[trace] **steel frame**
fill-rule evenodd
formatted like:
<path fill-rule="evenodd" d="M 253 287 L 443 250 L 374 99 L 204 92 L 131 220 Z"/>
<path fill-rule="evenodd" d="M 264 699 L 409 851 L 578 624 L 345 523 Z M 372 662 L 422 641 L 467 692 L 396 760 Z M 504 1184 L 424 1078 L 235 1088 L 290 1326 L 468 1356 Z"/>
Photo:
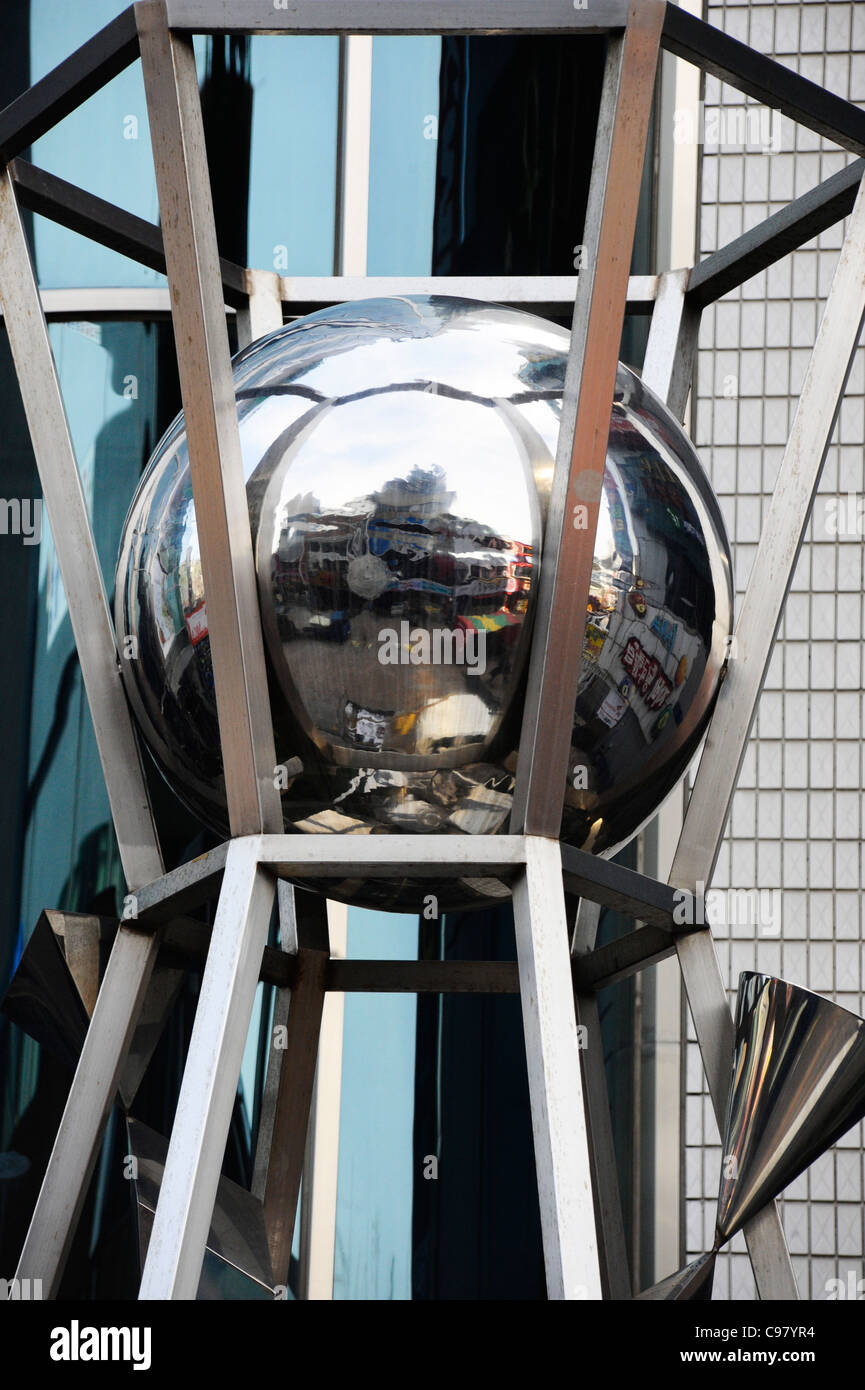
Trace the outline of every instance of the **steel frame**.
<path fill-rule="evenodd" d="M 733 1025 L 709 928 L 676 926 L 675 896 L 709 882 L 787 592 L 865 313 L 865 203 L 861 159 L 690 270 L 630 280 L 626 274 L 659 49 L 666 49 L 860 155 L 865 153 L 865 112 L 663 0 L 595 0 L 583 10 L 564 0 L 298 0 L 285 9 L 265 0 L 141 0 L 0 113 L 0 299 L 33 440 L 58 554 L 130 894 L 17 1271 L 54 1294 L 158 950 L 181 967 L 204 959 L 202 987 L 140 1297 L 194 1298 L 255 986 L 259 976 L 278 985 L 295 1042 L 268 1080 L 256 1178 L 277 1277 L 285 1271 L 303 1155 L 323 995 L 328 989 L 521 992 L 549 1294 L 555 1298 L 628 1296 L 602 1068 L 576 1065 L 576 1008 L 597 1039 L 595 991 L 675 952 L 679 959 L 716 1113 L 726 1100 Z M 513 835 L 485 839 L 288 837 L 281 833 L 268 702 L 226 334 L 226 307 L 237 312 L 241 341 L 250 341 L 294 313 L 361 294 L 408 291 L 409 286 L 575 313 L 544 581 L 547 610 L 567 636 L 555 670 L 549 660 L 550 621 L 539 621 L 533 647 Z M 233 265 L 218 256 L 190 34 L 196 32 L 372 34 L 607 33 L 608 57 L 584 240 L 591 256 L 581 276 L 470 280 L 300 279 Z M 626 311 L 652 314 L 644 376 L 681 419 L 690 387 L 701 308 L 853 211 L 737 630 L 738 654 L 722 687 L 668 886 L 557 843 L 566 734 L 580 660 L 592 534 L 577 535 L 566 525 L 575 458 L 600 477 L 622 319 Z M 189 866 L 164 874 L 129 713 L 117 675 L 117 652 L 44 320 L 52 298 L 39 296 L 20 220 L 21 206 L 47 216 L 167 274 L 193 468 L 233 840 Z M 318 923 L 295 918 L 295 898 L 283 879 L 332 874 L 481 873 L 491 870 L 513 882 L 518 962 L 336 962 Z M 163 230 L 26 163 L 20 152 L 140 55 L 143 63 Z M 761 1298 L 798 1296 L 777 1210 L 773 1203 L 745 1231 Z M 635 918 L 636 930 L 609 946 L 595 947 L 596 918 L 603 903 Z M 213 933 L 181 915 L 198 901 L 219 896 Z M 282 950 L 264 946 L 278 884 Z M 564 892 L 583 899 L 569 951 Z M 357 50 L 354 82 L 365 82 L 364 54 Z M 341 158 L 351 135 L 343 116 Z"/>

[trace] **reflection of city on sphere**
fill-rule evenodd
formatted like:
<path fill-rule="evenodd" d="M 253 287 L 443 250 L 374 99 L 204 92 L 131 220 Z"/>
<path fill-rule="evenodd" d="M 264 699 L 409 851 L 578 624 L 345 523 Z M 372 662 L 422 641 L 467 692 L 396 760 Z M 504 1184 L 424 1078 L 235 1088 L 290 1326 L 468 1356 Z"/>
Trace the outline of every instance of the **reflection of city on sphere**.
<path fill-rule="evenodd" d="M 554 324 L 514 310 L 436 295 L 348 303 L 308 316 L 255 343 L 235 358 L 235 380 L 278 758 L 293 774 L 279 781 L 286 829 L 310 833 L 498 833 L 508 829 L 546 514 L 553 473 L 569 335 Z M 582 663 L 568 766 L 562 768 L 564 841 L 609 854 L 636 833 L 680 778 L 701 739 L 720 680 L 732 621 L 731 564 L 720 511 L 692 447 L 677 422 L 629 369 L 619 367 L 603 486 L 590 499 L 599 511 Z M 206 608 L 183 423 L 179 416 L 155 452 L 127 518 L 117 566 L 117 638 L 137 637 L 138 660 L 123 662 L 125 684 L 146 743 L 176 794 L 221 835 L 227 824 Z M 362 904 L 418 911 L 430 881 L 321 881 L 328 894 Z M 504 885 L 487 878 L 435 882 L 441 908 L 483 906 L 509 896 Z"/>

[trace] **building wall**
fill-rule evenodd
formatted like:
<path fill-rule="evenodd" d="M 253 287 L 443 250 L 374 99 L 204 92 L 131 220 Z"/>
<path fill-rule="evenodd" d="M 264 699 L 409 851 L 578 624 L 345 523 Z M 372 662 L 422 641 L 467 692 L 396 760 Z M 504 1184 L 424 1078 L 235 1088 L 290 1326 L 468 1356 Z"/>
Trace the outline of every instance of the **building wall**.
<path fill-rule="evenodd" d="M 715 887 L 777 889 L 775 921 L 760 926 L 731 922 L 715 927 L 715 940 L 732 999 L 740 970 L 756 969 L 808 986 L 858 1013 L 864 1012 L 860 911 L 862 774 L 861 766 L 863 542 L 860 534 L 834 535 L 828 502 L 850 492 L 862 497 L 865 435 L 865 358 L 860 347 L 797 569 L 715 877 Z M 703 319 L 696 390 L 695 438 L 720 498 L 733 546 L 737 595 L 741 601 L 841 242 L 840 223 L 708 310 Z M 779 116 L 746 148 L 732 140 L 741 94 L 707 77 L 697 253 L 703 257 L 843 167 L 854 156 Z M 863 1276 L 863 1138 L 860 1124 L 785 1192 L 783 1217 L 802 1298 L 826 1299 L 828 1279 Z M 704 15 L 710 22 L 842 96 L 865 103 L 865 4 L 827 3 L 725 4 L 708 0 Z M 720 1143 L 689 1019 L 685 1082 L 686 1241 L 689 1258 L 711 1248 L 721 1157 Z M 753 1299 L 756 1291 L 741 1235 L 718 1266 L 715 1298 Z"/>

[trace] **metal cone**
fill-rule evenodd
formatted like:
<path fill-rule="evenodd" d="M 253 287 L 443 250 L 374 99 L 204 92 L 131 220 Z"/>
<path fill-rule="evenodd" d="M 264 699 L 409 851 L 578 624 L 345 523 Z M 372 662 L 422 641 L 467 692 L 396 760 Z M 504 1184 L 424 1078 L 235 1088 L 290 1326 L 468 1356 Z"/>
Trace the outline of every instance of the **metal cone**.
<path fill-rule="evenodd" d="M 718 1245 L 725 1242 L 865 1114 L 865 1023 L 861 1018 L 805 988 L 762 974 L 742 972 L 739 984 L 732 1080 L 723 1148 L 717 1223 Z"/>

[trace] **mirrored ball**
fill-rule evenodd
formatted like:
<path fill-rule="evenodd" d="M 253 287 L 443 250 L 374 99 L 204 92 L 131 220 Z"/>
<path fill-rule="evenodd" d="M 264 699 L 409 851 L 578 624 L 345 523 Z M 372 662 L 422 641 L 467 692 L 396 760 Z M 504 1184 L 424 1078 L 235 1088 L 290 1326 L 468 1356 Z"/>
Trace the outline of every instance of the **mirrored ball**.
<path fill-rule="evenodd" d="M 498 306 L 439 296 L 411 296 L 343 304 L 300 319 L 251 345 L 234 359 L 235 389 L 278 758 L 274 771 L 287 831 L 315 834 L 494 834 L 508 831 L 569 344 L 567 331 L 536 316 Z M 720 510 L 695 452 L 678 422 L 629 368 L 619 365 L 601 496 L 578 476 L 567 524 L 588 525 L 595 505 L 599 511 L 581 667 L 568 763 L 561 768 L 564 842 L 601 854 L 613 854 L 645 824 L 682 775 L 700 743 L 722 676 L 732 624 L 731 561 Z M 207 614 L 183 416 L 160 442 L 142 478 L 125 525 L 117 568 L 115 615 L 119 644 L 137 655 L 122 663 L 124 682 L 144 741 L 176 794 L 217 834 L 228 833 Z M 320 879 L 321 890 L 356 904 L 416 912 L 433 893 L 439 910 L 495 904 L 510 893 L 496 878 L 437 879 Z M 547 659 L 557 660 L 554 630 Z"/>

